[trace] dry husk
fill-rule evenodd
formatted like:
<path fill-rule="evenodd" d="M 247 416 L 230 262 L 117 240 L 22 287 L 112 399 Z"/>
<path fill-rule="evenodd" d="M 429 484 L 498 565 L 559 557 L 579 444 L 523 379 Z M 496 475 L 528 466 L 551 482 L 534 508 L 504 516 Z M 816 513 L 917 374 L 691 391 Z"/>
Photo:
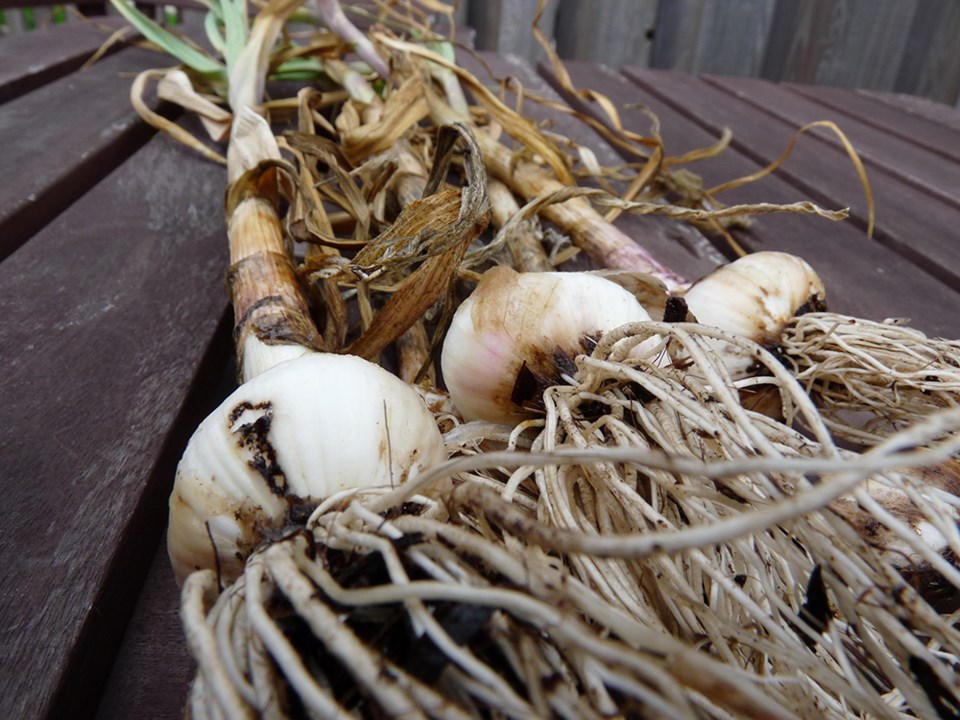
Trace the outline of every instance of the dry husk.
<path fill-rule="evenodd" d="M 960 573 L 947 558 L 960 550 L 956 497 L 919 483 L 919 468 L 944 465 L 960 447 L 960 410 L 945 411 L 890 436 L 862 454 L 840 449 L 801 385 L 776 357 L 752 343 L 700 325 L 643 323 L 606 336 L 591 357 L 580 357 L 576 379 L 546 391 L 546 416 L 512 428 L 481 423 L 458 424 L 452 415 L 440 412 L 449 449 L 462 458 L 394 490 L 330 498 L 306 524 L 253 555 L 240 582 L 220 593 L 212 573 L 194 575 L 184 587 L 183 615 L 199 670 L 191 697 L 192 717 L 335 717 L 856 717 L 951 717 L 960 705 L 955 673 L 960 644 L 954 616 L 933 609 L 918 578 L 932 577 L 956 599 Z M 767 375 L 738 385 L 766 384 L 780 393 L 783 416 L 802 421 L 808 433 L 742 407 L 737 387 L 710 353 L 708 338 L 738 344 L 758 358 Z M 894 561 L 840 507 L 854 502 L 867 522 L 898 534 L 909 554 Z M 654 361 L 625 360 L 630 349 L 655 334 L 688 365 L 681 371 Z M 948 546 L 940 550 L 924 545 L 909 524 L 919 519 L 941 529 Z M 880 487 L 904 491 L 914 515 L 886 506 Z"/>

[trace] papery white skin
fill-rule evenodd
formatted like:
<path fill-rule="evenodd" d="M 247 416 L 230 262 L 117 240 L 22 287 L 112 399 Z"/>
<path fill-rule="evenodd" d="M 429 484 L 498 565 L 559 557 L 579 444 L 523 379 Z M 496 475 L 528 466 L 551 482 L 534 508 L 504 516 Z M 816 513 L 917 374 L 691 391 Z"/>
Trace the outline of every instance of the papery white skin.
<path fill-rule="evenodd" d="M 810 302 L 824 306 L 826 294 L 823 283 L 809 264 L 799 257 L 784 252 L 758 252 L 743 257 L 714 271 L 692 285 L 683 296 L 688 309 L 701 324 L 714 326 L 751 339 L 763 345 L 772 345 L 779 341 L 786 326 L 796 315 L 799 308 Z M 718 341 L 716 345 L 725 365 L 735 378 L 745 375 L 753 362 L 751 358 Z"/>
<path fill-rule="evenodd" d="M 443 377 L 454 404 L 466 420 L 478 419 L 512 425 L 531 414 L 510 399 L 523 363 L 550 373 L 551 357 L 558 349 L 571 358 L 590 351 L 593 341 L 606 332 L 627 323 L 649 320 L 649 315 L 631 293 L 616 284 L 601 277 L 585 273 L 517 273 L 508 267 L 496 267 L 486 272 L 474 292 L 458 307 L 445 338 L 441 358 Z M 553 365 L 554 374 L 561 372 Z"/>
<path fill-rule="evenodd" d="M 218 569 L 213 547 L 217 547 L 220 575 L 226 583 L 241 574 L 245 556 L 264 539 L 264 534 L 283 525 L 293 496 L 314 503 L 344 489 L 395 485 L 446 459 L 443 442 L 432 415 L 414 389 L 383 369 L 358 357 L 314 353 L 281 363 L 243 384 L 197 428 L 180 461 L 170 502 L 168 549 L 178 582 L 198 568 Z M 264 449 L 283 474 L 270 478 L 286 491 L 274 492 L 264 474 L 253 466 L 258 454 L 270 465 Z M 262 432 L 263 442 L 251 442 L 250 429 L 269 412 L 268 429 Z"/>

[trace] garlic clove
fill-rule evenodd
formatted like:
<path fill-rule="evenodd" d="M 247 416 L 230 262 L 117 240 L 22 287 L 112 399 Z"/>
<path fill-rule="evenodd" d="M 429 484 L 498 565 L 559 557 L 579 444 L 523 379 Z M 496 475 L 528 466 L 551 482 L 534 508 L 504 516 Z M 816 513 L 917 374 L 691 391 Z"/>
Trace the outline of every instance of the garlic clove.
<path fill-rule="evenodd" d="M 485 273 L 474 291 L 457 309 L 445 339 L 441 356 L 443 377 L 454 404 L 465 418 L 513 424 L 542 410 L 542 390 L 560 381 L 563 374 L 574 374 L 576 355 L 591 352 L 598 339 L 606 332 L 627 323 L 649 320 L 649 316 L 633 295 L 616 284 L 596 275 L 585 273 L 518 273 L 507 267 L 495 267 Z"/>
<path fill-rule="evenodd" d="M 239 576 L 246 556 L 265 538 L 289 522 L 291 513 L 345 489 L 396 485 L 447 458 L 442 439 L 432 415 L 416 391 L 380 367 L 356 357 L 313 353 L 281 363 L 243 384 L 201 424 L 192 437 L 179 464 L 170 503 L 168 550 L 179 583 L 196 568 L 218 569 L 225 582 Z"/>
<path fill-rule="evenodd" d="M 822 282 L 810 265 L 801 258 L 787 253 L 767 251 L 750 254 L 716 270 L 692 285 L 683 296 L 689 310 L 701 324 L 717 327 L 751 339 L 763 346 L 776 346 L 785 328 L 793 318 L 806 312 L 826 310 L 826 292 Z M 746 375 L 753 362 L 751 358 L 721 343 L 717 343 L 718 350 L 723 356 L 725 365 L 735 377 Z"/>

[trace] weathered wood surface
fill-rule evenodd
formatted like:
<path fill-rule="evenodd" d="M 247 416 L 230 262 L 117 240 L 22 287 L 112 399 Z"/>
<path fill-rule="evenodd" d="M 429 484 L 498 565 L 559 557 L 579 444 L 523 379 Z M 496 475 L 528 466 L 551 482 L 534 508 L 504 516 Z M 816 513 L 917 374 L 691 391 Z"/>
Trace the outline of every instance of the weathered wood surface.
<path fill-rule="evenodd" d="M 879 171 L 872 171 L 870 179 L 877 205 L 877 216 L 882 222 L 875 234 L 878 240 L 953 288 L 960 289 L 960 249 L 952 239 L 950 228 L 960 226 L 958 207 L 934 197 L 901 178 Z M 628 68 L 625 73 L 640 85 L 649 89 L 716 134 L 726 127 L 734 130 L 733 147 L 764 164 L 774 161 L 786 147 L 801 123 L 776 117 L 779 109 L 774 106 L 761 110 L 755 103 L 745 102 L 745 97 L 724 89 L 720 85 L 734 83 L 733 78 L 711 83 L 683 75 Z M 850 207 L 853 219 L 859 227 L 866 227 L 867 209 L 864 189 L 845 153 L 834 145 L 814 136 L 801 138 L 794 152 L 778 172 L 810 199 L 830 207 Z"/>
<path fill-rule="evenodd" d="M 76 22 L 68 26 L 55 26 L 4 38 L 0 42 L 0 103 L 5 102 L 79 68 L 95 53 L 110 35 L 91 23 Z M 115 30 L 124 24 L 114 18 L 97 18 L 97 25 Z"/>
<path fill-rule="evenodd" d="M 0 187 L 0 259 L 14 251 L 18 246 L 123 161 L 152 136 L 152 130 L 139 120 L 129 101 L 131 73 L 157 66 L 161 59 L 157 52 L 132 48 L 106 58 L 89 69 L 71 74 L 0 106 L 0 144 L 4 149 L 7 171 Z"/>
<path fill-rule="evenodd" d="M 7 430 L 0 439 L 0 459 L 6 501 L 0 527 L 0 559 L 6 571 L 0 593 L 0 718 L 89 717 L 95 709 L 165 522 L 164 509 L 176 456 L 196 422 L 196 400 L 187 401 L 227 306 L 222 281 L 226 251 L 222 215 L 223 171 L 158 136 L 137 151 L 127 137 L 139 123 L 129 110 L 129 77 L 120 77 L 120 70 L 136 70 L 157 59 L 153 53 L 125 50 L 106 60 L 95 77 L 76 73 L 0 107 L 4 133 L 20 133 L 36 154 L 20 157 L 17 145 L 4 142 L 4 201 L 16 205 L 24 191 L 35 192 L 40 212 L 28 241 L 0 264 L 0 360 L 6 370 L 0 384 L 0 421 Z M 60 165 L 79 166 L 84 153 L 99 152 L 101 168 L 72 178 L 66 190 Z M 58 85 L 58 102 L 33 102 Z M 22 194 L 7 193 L 15 183 Z"/>
<path fill-rule="evenodd" d="M 179 715 L 192 671 L 177 616 L 178 595 L 161 540 L 173 470 L 189 432 L 231 385 L 229 327 L 222 279 L 227 257 L 222 215 L 223 170 L 197 158 L 162 136 L 131 144 L 121 138 L 139 126 L 127 107 L 128 78 L 117 73 L 152 59 L 138 51 L 122 50 L 85 77 L 69 68 L 64 76 L 31 78 L 31 91 L 0 105 L 0 139 L 4 144 L 0 198 L 0 237 L 10 253 L 0 264 L 0 359 L 7 371 L 0 383 L 0 468 L 7 500 L 0 524 L 0 559 L 6 570 L 0 601 L 0 718 L 130 717 L 161 720 Z M 711 145 L 726 126 L 734 131 L 733 145 L 720 156 L 693 166 L 708 186 L 753 172 L 780 154 L 799 123 L 831 116 L 861 148 L 878 198 L 876 239 L 866 238 L 863 192 L 847 157 L 828 136 L 805 137 L 781 171 L 759 182 L 719 196 L 724 202 L 815 200 L 828 207 L 851 206 L 855 216 L 845 224 L 798 216 L 764 216 L 736 236 L 747 249 L 783 249 L 804 255 L 824 277 L 834 309 L 870 317 L 907 316 L 927 332 L 960 338 L 960 250 L 952 247 L 960 217 L 954 189 L 939 186 L 958 169 L 955 138 L 960 131 L 960 113 L 917 99 L 638 70 L 616 73 L 593 64 L 572 63 L 574 84 L 603 91 L 620 107 L 626 127 L 647 133 L 650 119 L 630 104 L 643 103 L 658 113 L 668 154 Z M 658 219 L 622 216 L 617 223 L 679 272 L 694 278 L 717 264 L 724 245 L 691 228 Z M 576 118 L 526 102 L 525 110 L 595 153 L 602 164 L 616 164 L 625 159 Z M 515 57 L 486 55 L 496 75 L 516 77 L 528 90 L 562 101 L 546 67 L 537 72 Z M 10 220 L 33 191 L 41 210 L 15 243 L 7 241 Z M 108 154 L 93 162 L 79 156 L 95 149 Z M 19 150 L 13 140 L 22 135 L 33 151 Z M 575 109 L 596 114 L 594 109 L 566 97 Z"/>
<path fill-rule="evenodd" d="M 890 138 L 897 138 L 904 142 L 925 148 L 933 152 L 937 158 L 944 157 L 960 162 L 960 122 L 951 127 L 917 112 L 912 113 L 901 104 L 885 101 L 880 97 L 863 93 L 851 93 L 837 88 L 789 84 L 789 89 L 829 108 L 846 129 L 851 127 L 847 119 L 863 123 L 883 131 L 878 137 L 887 149 L 895 146 Z M 955 198 L 958 193 L 957 188 L 937 188 L 950 191 Z M 950 109 L 950 116 L 956 119 L 958 114 Z M 879 159 L 886 160 L 881 151 Z M 923 100 L 912 96 L 912 100 Z M 903 109 L 908 111 L 906 118 Z"/>

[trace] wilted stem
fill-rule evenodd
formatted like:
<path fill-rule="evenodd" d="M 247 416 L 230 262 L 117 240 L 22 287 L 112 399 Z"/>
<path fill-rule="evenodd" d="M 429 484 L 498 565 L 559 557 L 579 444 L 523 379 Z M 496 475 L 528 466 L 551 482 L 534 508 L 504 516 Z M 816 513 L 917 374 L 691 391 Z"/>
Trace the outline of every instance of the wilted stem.
<path fill-rule="evenodd" d="M 575 245 L 583 250 L 596 262 L 604 267 L 648 273 L 660 279 L 670 288 L 683 284 L 684 279 L 661 264 L 631 238 L 602 217 L 585 199 L 575 198 L 563 202 L 550 205 L 541 210 L 543 216 L 569 236 Z M 560 190 L 566 187 L 547 170 L 539 165 L 523 160 L 516 161 L 510 150 L 482 130 L 476 129 L 475 135 L 489 173 L 506 184 L 517 194 L 529 200 Z M 447 104 L 433 103 L 431 109 L 434 120 L 439 123 L 451 123 L 461 119 Z"/>
<path fill-rule="evenodd" d="M 538 236 L 542 234 L 532 220 L 525 220 L 512 231 L 505 242 L 512 256 L 514 266 L 519 270 L 527 272 L 544 272 L 554 270 Z M 520 209 L 519 204 L 507 186 L 498 180 L 490 180 L 487 187 L 491 210 L 491 219 L 493 224 L 499 231 Z"/>

